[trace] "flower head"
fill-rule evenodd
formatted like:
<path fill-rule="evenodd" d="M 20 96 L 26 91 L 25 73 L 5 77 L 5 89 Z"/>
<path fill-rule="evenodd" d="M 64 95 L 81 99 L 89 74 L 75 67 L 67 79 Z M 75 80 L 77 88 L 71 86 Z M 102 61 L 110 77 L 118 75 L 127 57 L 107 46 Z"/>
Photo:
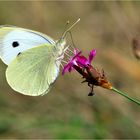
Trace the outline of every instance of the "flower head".
<path fill-rule="evenodd" d="M 74 52 L 74 56 L 70 58 L 69 62 L 65 65 L 63 69 L 62 74 L 65 74 L 66 72 L 70 72 L 75 68 L 72 66 L 76 65 L 83 68 L 91 64 L 91 63 L 93 59 L 96 54 L 96 50 L 94 48 L 90 53 L 88 58 L 84 57 L 86 56 L 81 55 L 82 52 L 75 48 L 73 52 Z"/>
<path fill-rule="evenodd" d="M 78 73 L 80 73 L 84 79 L 85 80 L 81 83 L 86 82 L 87 82 L 89 87 L 90 87 L 91 91 L 90 90 L 89 96 L 92 96 L 93 94 L 93 87 L 96 86 L 100 86 L 104 88 L 111 89 L 112 87 L 112 86 L 108 81 L 105 76 L 104 71 L 100 72 L 91 65 L 91 63 L 93 59 L 96 54 L 96 50 L 93 49 L 89 54 L 88 58 L 84 57 L 86 56 L 81 55 L 82 52 L 77 49 L 74 49 L 74 56 L 70 58 L 70 59 L 67 65 L 65 65 L 62 73 L 63 74 L 67 72 L 71 72 L 74 68 Z"/>

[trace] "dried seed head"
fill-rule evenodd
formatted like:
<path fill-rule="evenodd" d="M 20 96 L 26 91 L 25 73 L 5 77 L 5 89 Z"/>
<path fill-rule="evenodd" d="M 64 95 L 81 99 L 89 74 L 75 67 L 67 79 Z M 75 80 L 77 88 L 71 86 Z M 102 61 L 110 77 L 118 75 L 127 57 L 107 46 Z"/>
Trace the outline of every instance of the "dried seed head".
<path fill-rule="evenodd" d="M 103 70 L 100 72 L 94 68 L 90 65 L 90 66 L 86 68 L 88 74 L 90 78 L 88 82 L 88 83 L 98 86 L 100 86 L 107 89 L 112 89 L 112 85 L 111 84 L 107 79 Z"/>

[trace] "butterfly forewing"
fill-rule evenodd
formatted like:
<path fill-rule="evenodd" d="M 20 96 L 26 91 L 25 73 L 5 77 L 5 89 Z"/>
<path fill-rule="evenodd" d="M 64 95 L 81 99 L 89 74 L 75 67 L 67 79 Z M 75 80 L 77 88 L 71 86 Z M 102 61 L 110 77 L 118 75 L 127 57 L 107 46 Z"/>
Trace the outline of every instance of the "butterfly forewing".
<path fill-rule="evenodd" d="M 33 48 L 40 45 L 45 44 L 54 45 L 55 43 L 55 41 L 46 35 L 39 32 L 34 31 L 22 28 L 14 27 L 1 26 L 0 29 L 0 56 L 3 61 L 5 64 L 9 64 L 18 54 L 27 50 L 28 49 Z"/>

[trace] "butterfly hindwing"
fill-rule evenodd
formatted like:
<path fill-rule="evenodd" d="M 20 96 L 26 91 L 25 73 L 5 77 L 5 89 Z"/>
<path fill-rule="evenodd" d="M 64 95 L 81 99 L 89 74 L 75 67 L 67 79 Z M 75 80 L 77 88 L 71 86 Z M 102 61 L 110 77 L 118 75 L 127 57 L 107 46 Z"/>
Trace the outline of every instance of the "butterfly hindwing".
<path fill-rule="evenodd" d="M 53 57 L 54 47 L 53 45 L 44 45 L 46 44 L 43 45 L 38 47 L 32 48 L 20 54 L 9 64 L 7 69 L 6 72 L 6 77 L 9 84 L 14 90 L 26 95 L 35 96 L 42 95 L 48 92 L 49 89 L 51 84 L 55 81 L 57 76 L 58 76 L 59 71 L 59 67 L 57 63 L 56 65 L 56 59 L 54 55 Z"/>

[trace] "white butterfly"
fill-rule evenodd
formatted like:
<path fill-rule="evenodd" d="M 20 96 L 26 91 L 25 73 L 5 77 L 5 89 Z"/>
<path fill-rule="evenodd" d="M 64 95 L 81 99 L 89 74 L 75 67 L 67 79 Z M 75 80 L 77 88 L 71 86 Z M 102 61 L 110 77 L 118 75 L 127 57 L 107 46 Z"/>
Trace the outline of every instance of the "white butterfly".
<path fill-rule="evenodd" d="M 65 50 L 66 50 L 64 37 L 65 37 L 67 31 L 75 25 L 78 21 L 72 25 L 63 35 L 58 41 L 54 41 L 53 39 L 46 35 L 42 33 L 26 29 L 13 26 L 0 26 L 0 57 L 3 62 L 8 65 L 7 69 L 6 70 L 6 78 L 9 85 L 16 91 L 25 95 L 35 96 L 47 94 L 52 84 L 56 79 L 58 77 L 60 64 L 61 64 L 61 60 L 63 59 Z"/>

